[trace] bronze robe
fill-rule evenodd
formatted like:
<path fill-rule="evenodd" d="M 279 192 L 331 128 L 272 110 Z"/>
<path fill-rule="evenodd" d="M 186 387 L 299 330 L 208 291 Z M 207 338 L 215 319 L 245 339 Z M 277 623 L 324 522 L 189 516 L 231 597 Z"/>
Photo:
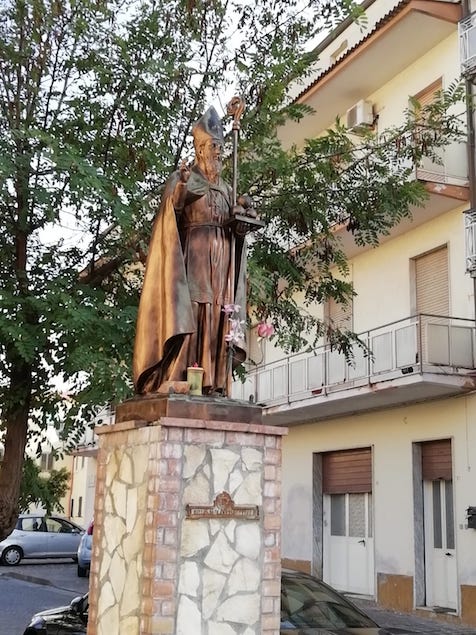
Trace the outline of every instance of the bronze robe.
<path fill-rule="evenodd" d="M 181 178 L 176 171 L 169 179 L 152 233 L 137 321 L 133 368 L 136 393 L 156 392 L 164 381 L 186 381 L 186 368 L 195 364 L 204 368 L 204 392 L 226 389 L 228 346 L 225 339 L 228 330 L 228 317 L 222 310 L 224 305 L 232 302 L 241 306 L 240 319 L 244 319 L 246 302 L 245 293 L 245 253 L 243 237 L 236 237 L 232 246 L 231 221 L 231 188 L 221 178 L 218 184 L 210 183 L 202 174 L 198 167 L 194 165 L 187 183 L 183 209 L 174 210 L 173 201 L 175 189 Z M 235 348 L 233 365 L 242 362 L 246 355 L 245 350 Z M 233 268 L 235 273 L 233 284 L 231 279 Z M 234 267 L 230 264 L 233 257 Z"/>

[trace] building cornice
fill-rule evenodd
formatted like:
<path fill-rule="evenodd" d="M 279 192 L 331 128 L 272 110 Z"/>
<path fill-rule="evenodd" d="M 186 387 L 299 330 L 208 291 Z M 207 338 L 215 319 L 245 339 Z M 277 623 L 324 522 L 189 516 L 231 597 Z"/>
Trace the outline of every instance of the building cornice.
<path fill-rule="evenodd" d="M 427 15 L 456 25 L 462 16 L 462 6 L 458 3 L 446 2 L 439 0 L 403 0 L 377 22 L 371 31 L 339 57 L 336 61 L 318 75 L 319 76 L 293 100 L 298 103 L 304 103 L 318 90 L 340 72 L 359 55 L 381 38 L 385 36 L 386 32 L 393 28 L 409 14 L 413 12 Z M 342 22 L 345 27 L 340 29 L 337 34 L 335 30 L 315 51 L 320 53 L 341 33 L 352 24 L 353 20 Z M 369 2 L 366 6 L 373 4 Z"/>

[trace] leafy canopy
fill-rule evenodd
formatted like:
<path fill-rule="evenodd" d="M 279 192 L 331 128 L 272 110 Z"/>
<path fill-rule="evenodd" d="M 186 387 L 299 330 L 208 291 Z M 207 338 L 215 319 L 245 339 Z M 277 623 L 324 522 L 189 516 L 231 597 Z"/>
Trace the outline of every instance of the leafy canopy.
<path fill-rule="evenodd" d="M 330 133 L 308 142 L 303 150 L 284 151 L 275 132 L 288 118 L 300 119 L 307 107 L 286 101 L 289 82 L 307 79 L 316 56 L 307 46 L 321 31 L 356 9 L 348 2 L 280 0 L 233 1 L 229 0 L 5 0 L 0 7 L 0 274 L 2 281 L 0 305 L 0 401 L 4 426 L 23 408 L 42 430 L 49 421 L 74 420 L 78 411 L 106 401 L 120 401 L 130 394 L 131 355 L 140 283 L 140 261 L 147 249 L 153 214 L 144 202 L 157 195 L 171 170 L 190 152 L 190 128 L 208 104 L 235 93 L 243 95 L 248 107 L 242 121 L 239 192 L 250 192 L 267 226 L 250 247 L 250 302 L 258 319 L 273 319 L 280 344 L 292 351 L 326 334 L 344 350 L 349 337 L 312 317 L 309 307 L 330 297 L 344 302 L 354 291 L 334 273 L 346 271 L 346 259 L 331 230 L 335 222 L 345 222 L 357 241 L 373 244 L 425 197 L 421 185 L 409 179 L 409 162 L 415 162 L 458 135 L 456 121 L 448 115 L 448 105 L 461 96 L 455 88 L 422 127 L 410 110 L 405 125 L 381 138 L 370 135 L 357 145 L 338 122 Z M 58 381 L 67 383 L 70 396 L 62 395 Z"/>
<path fill-rule="evenodd" d="M 65 512 L 61 501 L 67 493 L 69 482 L 69 471 L 64 467 L 59 470 L 52 469 L 47 476 L 41 474 L 41 468 L 30 458 L 26 458 L 23 467 L 23 474 L 18 505 L 20 512 L 27 512 L 31 506 L 41 506 L 45 511 L 47 515 L 57 512 Z"/>

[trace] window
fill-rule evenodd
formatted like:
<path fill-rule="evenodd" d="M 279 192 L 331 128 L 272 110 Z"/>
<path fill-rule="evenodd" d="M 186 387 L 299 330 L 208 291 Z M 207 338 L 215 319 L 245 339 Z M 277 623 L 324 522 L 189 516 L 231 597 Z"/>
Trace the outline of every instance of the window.
<path fill-rule="evenodd" d="M 53 533 L 71 533 L 72 530 L 71 525 L 57 519 L 49 518 L 46 521 L 47 531 Z"/>
<path fill-rule="evenodd" d="M 432 103 L 436 100 L 438 94 L 442 89 L 442 78 L 441 77 L 418 93 L 414 95 L 413 99 L 418 103 L 417 109 L 422 109 L 426 106 Z"/>
<path fill-rule="evenodd" d="M 441 316 L 449 316 L 449 283 L 448 260 L 448 251 L 446 245 L 418 257 L 414 259 L 415 293 L 416 312 Z"/>
<path fill-rule="evenodd" d="M 73 517 L 74 515 L 74 500 L 72 497 L 70 504 L 70 517 Z"/>
<path fill-rule="evenodd" d="M 331 496 L 331 535 L 336 536 L 345 536 L 346 532 L 345 513 L 345 494 L 335 494 Z"/>
<path fill-rule="evenodd" d="M 78 512 L 77 514 L 79 517 L 82 516 L 82 500 L 83 502 L 82 496 L 80 496 L 78 502 Z"/>
<path fill-rule="evenodd" d="M 41 454 L 40 463 L 41 471 L 45 471 L 43 472 L 49 471 L 53 468 L 54 458 L 52 453 L 51 452 L 49 453 L 43 453 Z"/>
<path fill-rule="evenodd" d="M 327 302 L 327 319 L 332 322 L 334 326 L 343 329 L 352 329 L 353 313 L 353 304 L 351 298 L 347 304 L 338 303 L 334 298 L 329 298 Z"/>
<path fill-rule="evenodd" d="M 27 517 L 20 520 L 18 524 L 17 523 L 17 528 L 23 531 L 41 531 L 41 518 L 35 517 Z"/>
<path fill-rule="evenodd" d="M 413 96 L 412 106 L 421 124 L 421 134 L 423 138 L 426 133 L 424 127 L 426 117 L 423 111 L 425 107 L 435 102 L 438 97 L 438 93 L 442 90 L 442 79 L 440 78 Z M 434 161 L 428 157 L 424 157 L 417 168 L 417 179 L 435 182 L 445 182 L 444 150 L 440 148 L 437 153 L 443 164 Z M 423 143 L 422 138 L 415 143 Z"/>

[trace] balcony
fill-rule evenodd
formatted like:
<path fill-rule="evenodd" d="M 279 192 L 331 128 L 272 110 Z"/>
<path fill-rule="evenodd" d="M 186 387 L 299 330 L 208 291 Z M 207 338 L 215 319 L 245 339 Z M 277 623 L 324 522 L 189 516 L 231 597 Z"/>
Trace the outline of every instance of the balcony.
<path fill-rule="evenodd" d="M 353 361 L 348 363 L 344 355 L 325 345 L 309 352 L 292 355 L 272 363 L 257 367 L 249 372 L 244 383 L 233 382 L 233 398 L 251 400 L 263 405 L 266 423 L 272 425 L 292 425 L 420 402 L 463 394 L 476 389 L 475 354 L 475 324 L 473 320 L 422 314 L 414 316 L 361 333 L 359 337 L 368 349 L 355 345 L 353 349 Z"/>

